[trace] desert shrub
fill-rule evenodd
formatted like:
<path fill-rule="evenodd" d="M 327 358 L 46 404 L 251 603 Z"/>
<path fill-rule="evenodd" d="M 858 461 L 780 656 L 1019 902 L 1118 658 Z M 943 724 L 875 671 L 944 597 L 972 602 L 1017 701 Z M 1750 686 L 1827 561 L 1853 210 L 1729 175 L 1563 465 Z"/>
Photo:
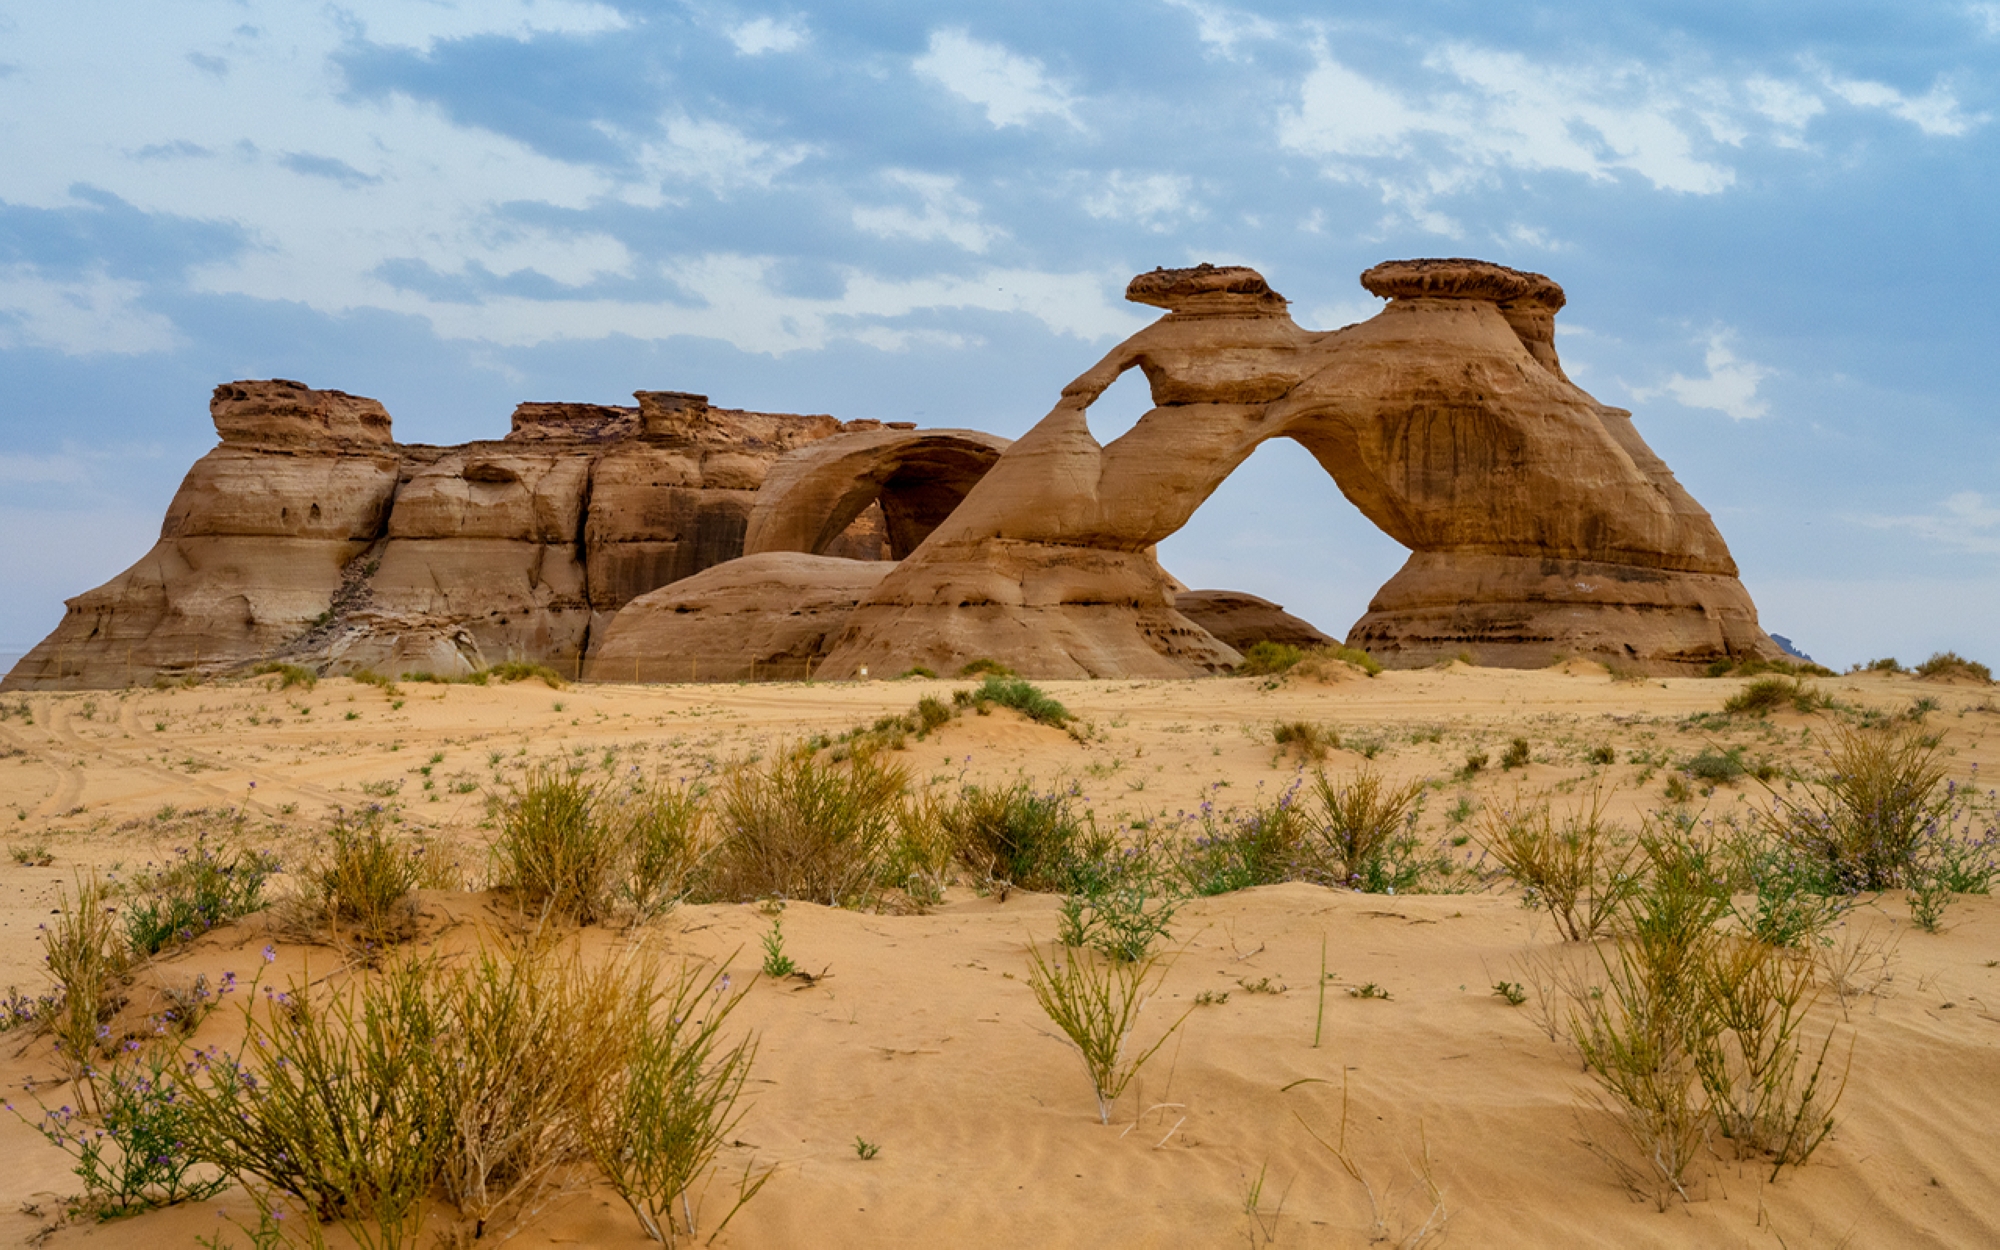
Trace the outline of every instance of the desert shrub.
<path fill-rule="evenodd" d="M 1892 674 L 1900 674 L 1907 671 L 1895 657 L 1884 657 L 1853 665 L 1849 672 L 1878 672 Z"/>
<path fill-rule="evenodd" d="M 277 688 L 281 690 L 300 686 L 309 691 L 316 687 L 318 675 L 310 669 L 297 664 L 272 661 L 259 664 L 252 669 L 252 676 L 275 674 L 281 678 Z"/>
<path fill-rule="evenodd" d="M 1296 646 L 1270 641 L 1257 641 L 1243 651 L 1243 660 L 1236 670 L 1238 674 L 1251 676 L 1277 674 L 1288 671 L 1304 658 L 1304 651 Z"/>
<path fill-rule="evenodd" d="M 1080 862 L 1073 871 L 1074 883 L 1064 897 L 1059 915 L 1059 940 L 1072 949 L 1091 948 L 1117 961 L 1132 962 L 1146 958 L 1155 942 L 1169 935 L 1170 926 L 1186 895 L 1159 847 L 1148 844 Z"/>
<path fill-rule="evenodd" d="M 1499 762 L 1503 770 L 1510 770 L 1526 766 L 1530 761 L 1531 748 L 1528 740 L 1522 737 L 1513 737 Z"/>
<path fill-rule="evenodd" d="M 1293 879 L 1303 873 L 1311 861 L 1306 840 L 1312 826 L 1298 797 L 1302 782 L 1295 781 L 1275 803 L 1241 812 L 1218 812 L 1208 800 L 1191 819 L 1192 827 L 1178 846 L 1178 872 L 1189 890 L 1196 895 L 1212 896 Z"/>
<path fill-rule="evenodd" d="M 90 1084 L 99 1057 L 109 1049 L 108 1022 L 124 1000 L 120 990 L 127 972 L 127 957 L 106 885 L 94 874 L 74 880 L 75 894 L 61 892 L 55 923 L 39 926 L 46 971 L 53 985 L 53 994 L 42 1002 L 38 1015 L 41 1028 L 53 1037 L 58 1064 L 66 1079 L 78 1083 L 79 1099 L 91 1098 Z"/>
<path fill-rule="evenodd" d="M 393 694 L 398 692 L 398 688 L 390 677 L 366 668 L 356 670 L 348 674 L 350 680 L 382 689 L 386 693 Z"/>
<path fill-rule="evenodd" d="M 916 706 L 915 713 L 920 723 L 919 735 L 925 734 L 942 726 L 953 718 L 954 712 L 950 705 L 935 696 L 926 695 L 921 698 Z"/>
<path fill-rule="evenodd" d="M 897 676 L 897 680 L 914 678 L 927 679 L 936 679 L 937 673 L 932 669 L 923 665 L 914 665 Z"/>
<path fill-rule="evenodd" d="M 614 814 L 622 844 L 623 878 L 620 892 L 641 919 L 661 913 L 694 891 L 706 846 L 707 809 L 703 787 L 657 781 L 634 783 L 618 800 Z"/>
<path fill-rule="evenodd" d="M 255 911 L 263 905 L 263 887 L 278 865 L 269 854 L 246 849 L 227 854 L 210 845 L 204 831 L 192 847 L 178 848 L 172 863 L 140 874 L 127 887 L 137 896 L 122 908 L 127 943 L 134 955 L 151 956 L 173 944 L 189 941 L 215 927 Z"/>
<path fill-rule="evenodd" d="M 697 1232 L 699 1215 L 694 1196 L 747 1108 L 739 1106 L 757 1048 L 753 1037 L 728 1044 L 721 1031 L 743 994 L 729 995 L 726 974 L 719 969 L 704 976 L 688 969 L 661 996 L 660 1006 L 638 1024 L 624 1062 L 599 1087 L 589 1104 L 584 1137 L 591 1155 L 652 1239 L 670 1245 Z M 712 1239 L 769 1178 L 769 1172 L 754 1177 L 746 1168 L 733 1205 L 709 1234 Z"/>
<path fill-rule="evenodd" d="M 989 674 L 979 687 L 969 692 L 958 692 L 965 696 L 964 703 L 980 710 L 996 705 L 1012 708 L 1032 720 L 1058 728 L 1066 726 L 1074 717 L 1061 703 L 1024 679 Z M 959 694 L 954 694 L 954 700 L 959 702 Z"/>
<path fill-rule="evenodd" d="M 1750 901 L 1736 907 L 1737 918 L 1747 936 L 1769 946 L 1804 950 L 1823 943 L 1827 932 L 1853 904 L 1853 894 L 1843 890 L 1826 860 L 1800 854 L 1795 848 L 1782 844 L 1753 851 L 1748 863 Z"/>
<path fill-rule="evenodd" d="M 406 671 L 401 676 L 401 680 L 418 684 L 427 684 L 450 685 L 450 678 L 430 671 Z"/>
<path fill-rule="evenodd" d="M 1687 776 L 1711 785 L 1725 784 L 1739 779 L 1748 771 L 1742 759 L 1742 747 L 1737 747 L 1721 752 L 1709 746 L 1687 762 L 1682 770 Z"/>
<path fill-rule="evenodd" d="M 500 883 L 534 907 L 545 906 L 584 925 L 594 923 L 608 915 L 626 848 L 602 787 L 582 775 L 539 764 L 512 790 L 501 810 L 499 835 L 494 844 Z"/>
<path fill-rule="evenodd" d="M 1934 654 L 1914 668 L 1914 673 L 1921 679 L 1943 680 L 1956 678 L 1975 680 L 1989 685 L 1993 679 L 1988 665 L 1967 659 L 1952 651 L 1942 651 Z"/>
<path fill-rule="evenodd" d="M 1065 949 L 1048 959 L 1032 943 L 1029 948 L 1031 991 L 1047 1016 L 1082 1059 L 1095 1096 L 1101 1123 L 1108 1125 L 1115 1102 L 1138 1072 L 1186 1020 L 1186 1011 L 1145 1049 L 1131 1050 L 1133 1033 L 1145 1002 L 1156 992 L 1165 972 L 1156 957 L 1127 962 L 1076 949 Z"/>
<path fill-rule="evenodd" d="M 1640 885 L 1639 848 L 1605 816 L 1603 793 L 1595 792 L 1558 820 L 1547 801 L 1510 810 L 1489 808 L 1483 820 L 1482 840 L 1486 850 L 1525 891 L 1524 903 L 1545 909 L 1566 941 L 1591 940 Z"/>
<path fill-rule="evenodd" d="M 1393 788 L 1372 767 L 1363 767 L 1346 785 L 1335 785 L 1323 772 L 1317 775 L 1312 791 L 1313 804 L 1307 819 L 1312 835 L 1313 875 L 1324 882 L 1372 893 L 1408 891 L 1420 878 L 1425 864 L 1417 857 L 1417 840 L 1414 834 L 1425 786 L 1421 779 Z"/>
<path fill-rule="evenodd" d="M 1603 956 L 1605 981 L 1591 992 L 1572 994 L 1571 1035 L 1640 1162 L 1618 1152 L 1599 1150 L 1633 1189 L 1650 1192 L 1662 1208 L 1677 1194 L 1686 1199 L 1685 1178 L 1714 1127 L 1746 1154 L 1763 1155 L 1778 1169 L 1805 1162 L 1831 1130 L 1839 1089 L 1827 1065 L 1832 1033 L 1812 1048 L 1801 1032 L 1818 990 L 1811 961 L 1763 942 L 1724 935 L 1715 926 L 1730 906 L 1707 850 L 1688 839 L 1686 828 L 1655 825 L 1641 837 L 1650 867 L 1644 885 L 1628 899 L 1627 930 Z"/>
<path fill-rule="evenodd" d="M 1895 722 L 1872 728 L 1835 725 L 1825 767 L 1806 782 L 1796 797 L 1774 794 L 1765 822 L 1781 843 L 1830 870 L 1832 880 L 1842 890 L 1882 890 L 1901 885 L 1926 831 L 1946 820 L 1955 792 L 1946 786 L 1939 741 L 1911 722 Z"/>
<path fill-rule="evenodd" d="M 961 679 L 990 675 L 1004 677 L 1014 676 L 1014 670 L 999 661 L 983 657 L 974 659 L 960 668 L 958 675 Z"/>
<path fill-rule="evenodd" d="M 474 1238 L 509 1231 L 498 1226 L 505 1211 L 524 1220 L 563 1179 L 561 1169 L 585 1155 L 585 1117 L 604 1082 L 617 1070 L 657 997 L 655 967 L 644 960 L 628 967 L 610 963 L 586 972 L 574 947 L 561 948 L 542 930 L 505 949 L 480 948 L 466 965 L 430 977 L 439 1020 L 430 1060 L 417 1072 L 439 1112 L 436 1164 L 440 1188 Z"/>
<path fill-rule="evenodd" d="M 718 830 L 704 893 L 717 900 L 746 901 L 773 897 L 814 901 L 839 906 L 867 901 L 880 884 L 907 775 L 901 767 L 883 765 L 870 755 L 857 755 L 844 765 L 822 760 L 809 751 L 789 751 L 763 767 L 743 766 L 728 775 L 719 789 Z"/>
<path fill-rule="evenodd" d="M 1043 892 L 1067 891 L 1075 887 L 1081 865 L 1104 857 L 1109 841 L 1077 818 L 1066 795 L 1060 792 L 1038 793 L 1024 781 L 1005 787 L 966 786 L 952 798 L 935 803 L 933 818 L 968 868 L 983 879 L 1003 886 Z"/>
<path fill-rule="evenodd" d="M 1587 755 L 1588 762 L 1594 765 L 1608 766 L 1616 763 L 1616 750 L 1608 744 L 1601 744 L 1591 749 Z"/>
<path fill-rule="evenodd" d="M 1727 699 L 1722 710 L 1728 714 L 1763 716 L 1789 705 L 1808 712 L 1815 706 L 1814 693 L 1795 678 L 1769 676 L 1756 678 Z"/>
<path fill-rule="evenodd" d="M 935 792 L 902 803 L 897 812 L 896 832 L 885 861 L 882 881 L 901 888 L 918 907 L 941 904 L 960 847 L 953 833 L 948 829 L 940 815 L 953 801 Z"/>
<path fill-rule="evenodd" d="M 1282 749 L 1297 753 L 1303 760 L 1322 761 L 1330 751 L 1339 748 L 1341 743 L 1337 729 L 1311 721 L 1297 720 L 1276 722 L 1271 731 L 1274 744 Z"/>
<path fill-rule="evenodd" d="M 1485 751 L 1467 753 L 1462 771 L 1463 776 L 1470 777 L 1485 768 L 1489 761 L 1489 756 Z"/>
<path fill-rule="evenodd" d="M 563 689 L 567 683 L 561 675 L 549 666 L 541 663 L 521 660 L 511 660 L 490 666 L 471 676 L 512 683 L 528 680 L 537 680 L 552 689 Z"/>
<path fill-rule="evenodd" d="M 1806 676 L 1834 676 L 1831 669 L 1811 661 L 1782 658 L 1747 657 L 1739 659 L 1731 658 L 1720 659 L 1710 665 L 1706 671 L 1706 677 L 1717 678 L 1727 676 L 1750 677 L 1773 673 L 1795 677 Z"/>
<path fill-rule="evenodd" d="M 285 1199 L 300 1203 L 308 1220 L 341 1221 L 368 1250 L 415 1245 L 428 1213 L 428 1199 L 439 1174 L 449 1123 L 430 1076 L 447 1023 L 431 991 L 436 965 L 406 958 L 323 1004 L 311 1000 L 309 987 L 295 983 L 262 1014 L 245 1005 L 245 1040 L 234 1054 L 214 1047 L 197 1053 L 179 1090 L 194 1154 L 245 1185 L 267 1213 Z"/>
<path fill-rule="evenodd" d="M 42 1103 L 40 1119 L 20 1117 L 52 1144 L 76 1160 L 72 1171 L 84 1185 L 84 1194 L 71 1206 L 100 1220 L 109 1220 L 148 1209 L 207 1198 L 227 1187 L 231 1181 L 203 1166 L 189 1148 L 186 1110 L 179 1099 L 179 1064 L 165 1047 L 123 1054 L 98 1081 L 99 1113 L 93 1117 L 66 1104 L 53 1110 Z"/>
<path fill-rule="evenodd" d="M 1370 677 L 1378 676 L 1382 671 L 1382 665 L 1364 650 L 1339 644 L 1310 648 L 1291 669 L 1299 676 L 1320 677 L 1325 678 L 1337 675 L 1334 664 L 1358 669 Z"/>
<path fill-rule="evenodd" d="M 348 924 L 369 944 L 380 946 L 404 936 L 414 916 L 413 892 L 423 875 L 422 861 L 414 846 L 393 836 L 385 809 L 372 805 L 353 815 L 341 811 L 326 833 L 324 845 L 309 858 L 287 910 L 297 927 L 334 929 Z"/>

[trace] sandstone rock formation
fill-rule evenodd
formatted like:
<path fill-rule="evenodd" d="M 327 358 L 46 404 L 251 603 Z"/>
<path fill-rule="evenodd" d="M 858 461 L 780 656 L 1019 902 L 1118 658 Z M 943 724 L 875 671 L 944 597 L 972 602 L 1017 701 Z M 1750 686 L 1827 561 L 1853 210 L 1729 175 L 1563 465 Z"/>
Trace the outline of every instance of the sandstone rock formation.
<path fill-rule="evenodd" d="M 1172 600 L 1177 611 L 1224 644 L 1240 653 L 1256 643 L 1266 641 L 1304 648 L 1333 645 L 1338 642 L 1304 620 L 1285 612 L 1281 606 L 1248 593 L 1222 590 L 1189 590 L 1176 592 Z"/>
<path fill-rule="evenodd" d="M 868 506 L 879 507 L 886 535 L 886 558 L 899 559 L 912 551 L 950 514 L 1011 443 L 1007 439 L 973 430 L 922 430 L 900 423 L 888 427 L 837 434 L 785 455 L 771 468 L 751 512 L 743 545 L 745 554 L 772 551 L 826 552 Z"/>
<path fill-rule="evenodd" d="M 721 564 L 635 599 L 612 620 L 600 645 L 593 650 L 584 674 L 590 680 L 662 682 L 811 677 L 825 655 L 828 638 L 843 627 L 855 604 L 876 586 L 893 564 L 792 552 L 762 552 Z"/>
<path fill-rule="evenodd" d="M 925 665 L 943 672 L 985 655 L 1035 677 L 1174 676 L 1225 669 L 1239 654 L 1176 610 L 1167 578 L 1151 554 L 1261 442 L 1280 436 L 1301 442 L 1363 513 L 1414 553 L 1348 636 L 1389 664 L 1417 665 L 1463 652 L 1484 663 L 1531 667 L 1570 652 L 1654 671 L 1692 671 L 1723 655 L 1775 655 L 1715 525 L 1639 438 L 1626 413 L 1601 405 L 1563 376 L 1552 334 L 1563 292 L 1548 278 L 1468 259 L 1389 262 L 1363 275 L 1364 286 L 1391 301 L 1375 319 L 1332 332 L 1301 330 L 1260 275 L 1242 267 L 1161 270 L 1133 279 L 1127 298 L 1169 310 L 1065 388 L 1056 408 L 999 460 L 954 513 L 860 605 L 820 671 L 831 676 Z M 1134 366 L 1145 372 L 1156 407 L 1108 447 L 1092 437 L 1085 413 L 1113 380 Z"/>
<path fill-rule="evenodd" d="M 219 386 L 210 407 L 222 444 L 189 472 L 152 552 L 116 580 L 71 601 L 63 624 L 9 673 L 5 687 L 106 686 L 281 657 L 323 668 L 458 673 L 510 657 L 647 680 L 773 675 L 791 665 L 835 677 L 924 666 L 944 673 L 986 656 L 1033 677 L 1172 677 L 1225 670 L 1258 638 L 1308 643 L 1324 636 L 1255 596 L 1188 591 L 1160 568 L 1153 552 L 1260 443 L 1284 436 L 1306 447 L 1349 501 L 1413 553 L 1346 638 L 1394 667 L 1465 655 L 1483 664 L 1538 667 L 1565 653 L 1652 672 L 1693 672 L 1722 657 L 1776 656 L 1715 524 L 1638 436 L 1628 413 L 1601 405 L 1564 376 L 1553 335 L 1564 293 L 1548 278 L 1474 260 L 1412 260 L 1376 265 L 1361 282 L 1390 303 L 1374 319 L 1335 331 L 1302 330 L 1259 273 L 1239 267 L 1157 270 L 1133 279 L 1127 297 L 1168 311 L 1066 387 L 1054 409 L 1017 443 L 972 431 L 718 409 L 693 393 L 639 392 L 637 407 L 523 403 L 506 438 L 451 447 L 396 445 L 380 403 L 282 380 Z M 1144 372 L 1156 406 L 1109 446 L 1092 436 L 1087 410 L 1130 368 Z"/>
<path fill-rule="evenodd" d="M 6 688 L 101 688 L 193 672 L 221 672 L 272 657 L 342 672 L 360 668 L 457 674 L 509 657 L 532 659 L 575 673 L 591 637 L 628 599 L 739 555 L 758 486 L 785 452 L 837 434 L 877 431 L 881 423 L 710 408 L 704 396 L 641 391 L 637 407 L 522 403 L 506 438 L 447 448 L 394 443 L 389 414 L 375 401 L 278 380 L 221 385 L 210 402 L 221 444 L 194 466 L 176 495 L 154 549 L 118 578 L 71 601 L 63 623 L 8 674 Z M 823 546 L 837 555 L 880 560 L 889 541 L 880 508 L 873 506 Z"/>

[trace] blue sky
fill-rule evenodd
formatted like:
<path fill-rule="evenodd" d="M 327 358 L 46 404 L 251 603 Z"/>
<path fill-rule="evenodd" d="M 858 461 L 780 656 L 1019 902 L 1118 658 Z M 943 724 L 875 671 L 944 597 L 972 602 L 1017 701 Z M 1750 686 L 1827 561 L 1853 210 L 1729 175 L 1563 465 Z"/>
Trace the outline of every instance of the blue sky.
<path fill-rule="evenodd" d="M 2000 269 L 1992 205 L 2000 196 L 2000 4 L 1228 4 L 1181 0 L 801 5 L 385 0 L 319 5 L 195 0 L 164 4 L 0 1 L 0 534 L 0 653 L 28 645 L 60 619 L 61 599 L 105 580 L 143 553 L 186 466 L 214 443 L 207 391 L 229 378 L 283 376 L 381 398 L 405 442 L 497 437 L 520 399 L 627 402 L 633 389 L 699 390 L 730 406 L 968 425 L 1016 436 L 1048 410 L 1060 386 L 1147 318 L 1118 297 L 1135 271 L 1207 260 L 1258 266 L 1308 327 L 1347 324 L 1378 308 L 1355 275 L 1388 257 L 1469 254 L 1551 274 L 1569 291 L 1557 341 L 1571 375 L 1604 401 L 1634 409 L 1640 429 L 1720 523 L 1768 626 L 1833 664 L 1948 648 L 2000 663 Z M 1297 447 L 1262 448 L 1161 552 L 1183 580 L 1262 593 L 1340 633 L 1405 554 L 1366 524 Z M 1145 406 L 1133 373 L 1091 413 L 1107 441 Z"/>

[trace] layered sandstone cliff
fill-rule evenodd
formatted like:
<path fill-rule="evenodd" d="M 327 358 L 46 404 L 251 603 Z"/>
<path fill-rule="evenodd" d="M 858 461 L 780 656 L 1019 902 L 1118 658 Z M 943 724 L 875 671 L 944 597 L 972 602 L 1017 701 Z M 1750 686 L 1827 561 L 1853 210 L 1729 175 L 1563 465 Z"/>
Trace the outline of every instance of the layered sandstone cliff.
<path fill-rule="evenodd" d="M 880 423 L 712 408 L 701 395 L 641 391 L 636 407 L 539 403 L 521 404 L 506 438 L 451 447 L 396 444 L 388 411 L 372 400 L 273 379 L 218 386 L 210 409 L 222 443 L 193 466 L 172 504 L 154 549 L 113 581 L 70 600 L 65 618 L 7 677 L 7 688 L 114 686 L 185 674 L 226 672 L 263 659 L 283 659 L 334 671 L 368 668 L 459 674 L 507 658 L 533 659 L 575 673 L 595 630 L 630 599 L 739 555 L 758 486 L 785 453 L 831 435 L 880 429 Z M 835 555 L 878 560 L 888 540 L 880 508 L 871 508 L 824 545 Z"/>

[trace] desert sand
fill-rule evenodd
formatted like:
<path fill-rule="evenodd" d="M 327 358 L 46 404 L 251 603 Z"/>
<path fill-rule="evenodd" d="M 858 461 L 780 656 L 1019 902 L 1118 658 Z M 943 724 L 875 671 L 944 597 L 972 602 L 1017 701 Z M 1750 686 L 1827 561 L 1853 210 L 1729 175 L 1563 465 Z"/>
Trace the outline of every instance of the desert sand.
<path fill-rule="evenodd" d="M 1562 1027 L 1546 968 L 1589 957 L 1496 876 L 1475 893 L 1384 896 L 1291 883 L 1190 902 L 1172 924 L 1169 972 L 1138 1026 L 1140 1040 L 1187 1019 L 1102 1126 L 1080 1063 L 1041 1014 L 1027 986 L 1027 944 L 1053 938 L 1058 899 L 1016 891 L 1003 900 L 960 885 L 924 914 L 844 911 L 794 902 L 783 911 L 786 950 L 819 980 L 757 981 L 730 1025 L 760 1036 L 747 1113 L 722 1166 L 776 1169 L 717 1246 L 1356 1246 L 1437 1233 L 1453 1245 L 1967 1246 L 2000 1244 L 2000 1163 L 1990 1145 L 2000 1101 L 2000 901 L 1959 897 L 1937 935 L 1913 930 L 1900 892 L 1863 902 L 1836 936 L 1880 955 L 1815 1009 L 1810 1028 L 1833 1032 L 1848 1079 L 1833 1134 L 1808 1163 L 1778 1176 L 1718 1144 L 1684 1201 L 1660 1209 L 1631 1195 L 1590 1145 L 1617 1142 Z M 403 686 L 400 696 L 338 678 L 282 692 L 275 677 L 178 689 L 8 695 L 0 725 L 0 815 L 9 845 L 53 860 L 0 863 L 0 984 L 42 990 L 37 931 L 77 872 L 129 873 L 210 829 L 295 859 L 337 808 L 384 802 L 482 876 L 488 801 L 533 761 L 559 757 L 683 778 L 883 715 L 966 683 L 918 680 L 763 685 Z M 1809 766 L 1823 720 L 1787 709 L 1765 718 L 1709 719 L 1740 680 L 1616 679 L 1596 664 L 1534 671 L 1440 667 L 1322 682 L 1260 679 L 1043 683 L 1091 726 L 1086 742 L 1004 711 L 958 719 L 897 755 L 919 787 L 1028 778 L 1043 787 L 1075 785 L 1102 822 L 1269 800 L 1298 774 L 1269 738 L 1276 720 L 1324 720 L 1391 778 L 1435 777 L 1421 826 L 1427 839 L 1478 830 L 1448 811 L 1603 784 L 1626 822 L 1661 804 L 1674 764 L 1711 745 Z M 1900 713 L 1927 698 L 1955 781 L 1991 778 L 2000 759 L 2000 708 L 1991 689 L 1870 674 L 1818 682 L 1843 704 Z M 142 968 L 132 997 L 228 972 L 281 977 L 349 978 L 339 952 L 287 939 L 256 914 Z M 755 905 L 683 906 L 636 930 L 604 925 L 584 935 L 593 952 L 645 942 L 672 960 L 727 961 L 739 983 L 754 976 L 770 918 Z M 14 1117 L 0 1115 L 0 1240 L 36 1240 L 77 1187 L 67 1159 Z M 107 1225 L 72 1222 L 46 1236 L 50 1246 L 248 1244 L 219 1214 L 250 1219 L 249 1203 L 237 1192 Z M 647 1245 L 622 1203 L 601 1182 L 553 1199 L 512 1245 Z M 513 913 L 498 893 L 425 892 L 428 939 L 463 948 Z M 46 1037 L 0 1034 L 0 1079 L 11 1092 L 54 1073 Z M 1767 795 L 1749 778 L 1691 797 L 1692 810 L 1741 819 Z M 1532 763 L 1502 771 L 1497 757 L 1515 735 L 1532 743 Z M 1339 1138 L 1344 1088 L 1352 1175 L 1319 1141 Z M 198 1040 L 229 1041 L 232 1006 L 206 1022 Z M 1338 779 L 1368 762 L 1344 748 L 1322 765 Z M 1529 999 L 1512 1007 L 1492 990 L 1501 980 L 1524 983 Z M 1478 750 L 1497 761 L 1469 779 L 1456 774 Z"/>

